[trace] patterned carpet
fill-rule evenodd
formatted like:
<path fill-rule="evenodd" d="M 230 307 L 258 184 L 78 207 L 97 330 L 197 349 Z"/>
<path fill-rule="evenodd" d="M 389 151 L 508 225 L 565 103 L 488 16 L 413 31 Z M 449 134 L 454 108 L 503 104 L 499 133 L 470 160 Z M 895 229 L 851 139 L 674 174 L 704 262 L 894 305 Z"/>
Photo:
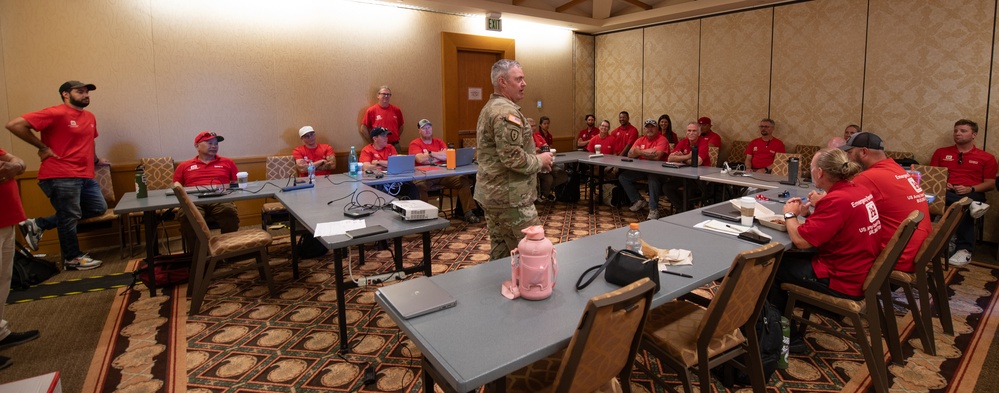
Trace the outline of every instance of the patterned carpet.
<path fill-rule="evenodd" d="M 293 280 L 288 262 L 289 246 L 284 238 L 270 249 L 280 292 L 274 299 L 268 296 L 266 286 L 256 280 L 256 270 L 214 282 L 199 316 L 187 318 L 180 310 L 188 309 L 182 286 L 167 296 L 148 298 L 148 292 L 133 292 L 122 297 L 108 318 L 104 347 L 94 358 L 85 392 L 176 392 L 185 377 L 189 392 L 413 392 L 424 391 L 419 366 L 419 351 L 375 304 L 372 288 L 349 290 L 346 298 L 351 354 L 341 357 L 336 354 L 339 347 L 331 256 L 301 262 L 301 279 Z M 932 357 L 920 352 L 909 315 L 898 319 L 905 338 L 905 367 L 891 366 L 893 391 L 971 391 L 995 331 L 996 271 L 972 264 L 949 273 L 956 337 L 945 335 L 935 320 L 939 356 Z M 812 350 L 808 355 L 792 356 L 788 370 L 780 370 L 767 389 L 773 392 L 868 391 L 870 382 L 862 357 L 853 347 L 838 338 L 810 331 L 805 338 Z M 538 205 L 547 234 L 554 242 L 564 242 L 644 220 L 644 214 L 603 207 L 593 216 L 586 213 L 585 204 L 572 205 Z M 433 270 L 436 275 L 487 261 L 490 246 L 484 224 L 470 225 L 452 219 L 452 226 L 433 235 Z M 382 272 L 392 266 L 390 251 L 366 251 L 364 266 L 357 266 L 357 249 L 351 255 L 354 273 Z M 403 262 L 410 267 L 423 257 L 418 236 L 404 238 Z M 637 371 L 632 381 L 635 392 L 663 391 Z M 380 376 L 374 384 L 364 385 L 363 371 L 371 365 Z M 642 356 L 638 360 L 658 370 L 660 366 Z M 468 348 L 486 355 L 489 348 Z M 726 390 L 716 382 L 715 390 Z"/>

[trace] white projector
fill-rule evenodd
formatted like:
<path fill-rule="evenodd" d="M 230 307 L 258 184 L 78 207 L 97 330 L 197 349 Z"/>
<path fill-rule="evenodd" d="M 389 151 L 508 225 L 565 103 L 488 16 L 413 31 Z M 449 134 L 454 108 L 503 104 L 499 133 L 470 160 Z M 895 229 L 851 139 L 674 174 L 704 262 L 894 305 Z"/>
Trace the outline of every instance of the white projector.
<path fill-rule="evenodd" d="M 391 202 L 392 210 L 402 216 L 403 220 L 418 220 L 435 219 L 438 215 L 438 208 L 426 202 L 419 200 L 398 200 Z"/>

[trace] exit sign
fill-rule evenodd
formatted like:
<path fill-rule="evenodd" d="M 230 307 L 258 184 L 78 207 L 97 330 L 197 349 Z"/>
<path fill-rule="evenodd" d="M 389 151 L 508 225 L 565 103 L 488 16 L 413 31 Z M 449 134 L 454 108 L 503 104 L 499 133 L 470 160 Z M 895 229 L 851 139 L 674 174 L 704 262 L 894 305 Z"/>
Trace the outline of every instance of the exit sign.
<path fill-rule="evenodd" d="M 493 31 L 498 31 L 498 32 L 502 31 L 502 20 L 498 18 L 495 19 L 487 17 L 486 20 L 486 30 Z"/>

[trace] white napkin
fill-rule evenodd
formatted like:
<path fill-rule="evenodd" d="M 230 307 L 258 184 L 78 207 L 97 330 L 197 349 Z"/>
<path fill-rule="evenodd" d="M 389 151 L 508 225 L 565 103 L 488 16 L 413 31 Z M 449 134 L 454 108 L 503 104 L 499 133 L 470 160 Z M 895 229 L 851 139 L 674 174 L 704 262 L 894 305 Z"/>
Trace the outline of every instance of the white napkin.
<path fill-rule="evenodd" d="M 776 214 L 771 210 L 762 204 L 757 202 L 754 209 L 754 217 L 757 219 L 763 219 L 768 218 Z M 730 203 L 737 209 L 741 208 L 739 198 L 730 200 Z"/>
<path fill-rule="evenodd" d="M 725 234 L 733 235 L 737 235 L 750 229 L 750 227 L 743 226 L 734 224 L 730 224 L 716 220 L 711 219 L 694 225 L 694 228 L 702 228 Z"/>
<path fill-rule="evenodd" d="M 659 256 L 659 264 L 660 268 L 664 268 L 665 266 L 692 265 L 692 252 L 684 249 L 672 249 L 663 255 L 662 252 Z"/>

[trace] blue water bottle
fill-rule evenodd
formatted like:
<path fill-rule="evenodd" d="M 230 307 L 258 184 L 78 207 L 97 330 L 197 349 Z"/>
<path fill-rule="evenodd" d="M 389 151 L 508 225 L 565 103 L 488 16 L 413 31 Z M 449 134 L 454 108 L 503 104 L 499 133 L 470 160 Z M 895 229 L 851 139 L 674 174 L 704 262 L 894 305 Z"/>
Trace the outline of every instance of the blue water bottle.
<path fill-rule="evenodd" d="M 307 159 L 308 161 L 307 171 L 309 184 L 313 184 L 315 175 L 315 167 L 314 163 L 311 159 Z"/>

